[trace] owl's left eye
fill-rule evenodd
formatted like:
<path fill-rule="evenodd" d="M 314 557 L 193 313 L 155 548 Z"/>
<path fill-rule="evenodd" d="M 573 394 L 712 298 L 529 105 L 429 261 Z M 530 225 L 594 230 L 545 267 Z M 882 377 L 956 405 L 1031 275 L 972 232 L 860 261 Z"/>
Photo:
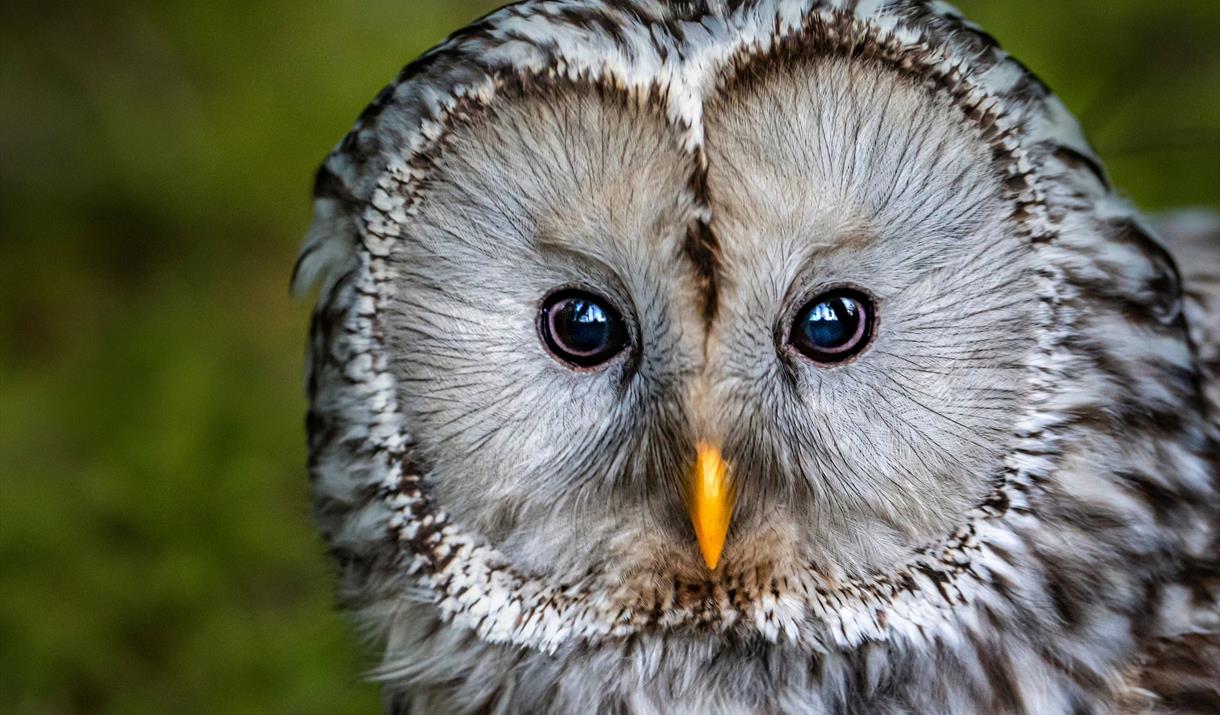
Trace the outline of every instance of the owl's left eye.
<path fill-rule="evenodd" d="M 545 346 L 561 361 L 580 368 L 591 368 L 606 362 L 622 351 L 628 342 L 627 329 L 621 316 L 606 299 L 587 292 L 576 290 L 564 290 L 553 294 L 544 301 L 539 318 L 539 327 Z"/>
<path fill-rule="evenodd" d="M 842 362 L 858 354 L 866 348 L 872 337 L 875 320 L 875 307 L 873 301 L 860 291 L 848 288 L 838 288 L 821 294 L 815 297 L 799 310 L 789 333 L 789 343 L 807 357 L 817 363 L 830 364 Z"/>

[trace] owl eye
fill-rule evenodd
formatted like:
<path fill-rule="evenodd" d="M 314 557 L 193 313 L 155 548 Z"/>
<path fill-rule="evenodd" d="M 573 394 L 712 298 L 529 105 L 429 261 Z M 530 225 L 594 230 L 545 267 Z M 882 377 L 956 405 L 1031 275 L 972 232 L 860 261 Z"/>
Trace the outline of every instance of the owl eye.
<path fill-rule="evenodd" d="M 870 342 L 873 332 L 875 306 L 870 298 L 858 291 L 847 288 L 838 288 L 818 295 L 803 306 L 798 312 L 789 334 L 789 343 L 814 362 L 828 364 L 842 362 L 860 353 Z"/>
<path fill-rule="evenodd" d="M 540 331 L 545 345 L 561 361 L 580 368 L 590 368 L 606 362 L 622 351 L 627 343 L 627 331 L 622 317 L 604 298 L 579 290 L 564 290 L 553 294 L 544 301 L 539 318 Z"/>

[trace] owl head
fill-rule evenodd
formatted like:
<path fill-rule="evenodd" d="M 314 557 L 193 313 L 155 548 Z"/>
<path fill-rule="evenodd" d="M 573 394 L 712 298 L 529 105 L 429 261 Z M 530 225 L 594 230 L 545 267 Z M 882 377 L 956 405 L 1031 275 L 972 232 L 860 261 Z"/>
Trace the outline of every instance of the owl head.
<path fill-rule="evenodd" d="M 1213 500 L 1197 463 L 1212 438 L 1201 418 L 1182 418 L 1184 401 L 1199 400 L 1173 263 L 1112 189 L 1074 121 L 1048 89 L 983 33 L 941 3 L 760 0 L 721 2 L 522 2 L 479 20 L 408 66 L 376 99 L 318 172 L 314 221 L 298 266 L 297 285 L 322 284 L 312 333 L 309 432 L 317 515 L 342 569 L 344 599 L 393 642 L 395 623 L 425 617 L 481 640 L 542 652 L 663 633 L 785 641 L 817 653 L 881 642 L 946 642 L 987 617 L 1034 633 L 1070 624 L 1117 652 L 1124 638 L 1103 615 L 1136 612 L 1175 538 L 1147 505 L 1151 492 Z M 1169 428 L 1191 434 L 1178 449 L 1148 447 L 1138 436 Z"/>

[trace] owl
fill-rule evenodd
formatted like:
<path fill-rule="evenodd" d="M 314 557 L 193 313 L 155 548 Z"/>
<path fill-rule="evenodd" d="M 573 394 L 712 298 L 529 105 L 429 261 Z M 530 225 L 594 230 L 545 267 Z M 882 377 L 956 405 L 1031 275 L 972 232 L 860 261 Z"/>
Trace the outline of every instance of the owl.
<path fill-rule="evenodd" d="M 341 601 L 384 654 L 375 671 L 388 711 L 402 713 L 1134 713 L 1220 711 L 1220 246 L 1212 217 L 1181 214 L 1159 229 L 1122 201 L 1066 108 L 1033 74 L 947 4 L 920 0 L 529 0 L 478 19 L 411 64 L 370 105 L 316 174 L 314 219 L 297 265 L 295 286 L 319 291 L 310 340 L 309 466 L 317 519 L 338 567 Z"/>

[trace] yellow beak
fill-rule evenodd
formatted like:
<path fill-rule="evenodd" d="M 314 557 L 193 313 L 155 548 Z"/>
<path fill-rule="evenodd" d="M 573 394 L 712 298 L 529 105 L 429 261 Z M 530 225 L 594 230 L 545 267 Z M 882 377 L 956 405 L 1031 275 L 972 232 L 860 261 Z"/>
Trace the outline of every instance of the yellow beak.
<path fill-rule="evenodd" d="M 704 561 L 710 570 L 714 570 L 719 562 L 734 507 L 735 496 L 728 479 L 727 467 L 718 448 L 701 442 L 697 447 L 696 459 L 688 499 L 688 507 L 694 529 Z"/>

